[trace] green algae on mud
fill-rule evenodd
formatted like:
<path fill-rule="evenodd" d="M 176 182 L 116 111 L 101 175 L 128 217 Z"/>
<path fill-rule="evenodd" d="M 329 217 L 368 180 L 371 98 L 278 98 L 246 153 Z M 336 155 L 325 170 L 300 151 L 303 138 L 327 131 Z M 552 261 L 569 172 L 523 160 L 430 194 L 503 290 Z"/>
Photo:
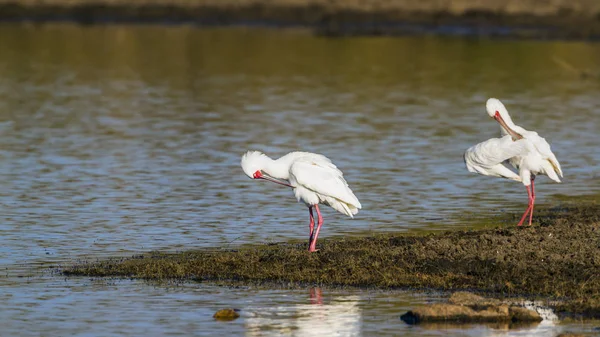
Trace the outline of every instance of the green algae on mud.
<path fill-rule="evenodd" d="M 305 244 L 284 243 L 245 247 L 229 250 L 200 250 L 169 254 L 154 252 L 135 258 L 77 264 L 63 271 L 67 275 L 111 276 L 161 280 L 172 279 L 184 279 L 202 281 L 226 281 L 255 283 L 280 283 L 389 288 L 411 287 L 416 288 L 434 288 L 447 290 L 470 289 L 507 296 L 521 295 L 568 299 L 559 309 L 590 317 L 600 317 L 600 304 L 592 299 L 600 296 L 600 206 L 588 201 L 584 206 L 562 206 L 537 211 L 535 226 L 521 228 L 511 225 L 503 228 L 451 231 L 422 234 L 389 234 L 358 238 L 333 238 L 320 241 L 318 253 L 308 253 Z"/>

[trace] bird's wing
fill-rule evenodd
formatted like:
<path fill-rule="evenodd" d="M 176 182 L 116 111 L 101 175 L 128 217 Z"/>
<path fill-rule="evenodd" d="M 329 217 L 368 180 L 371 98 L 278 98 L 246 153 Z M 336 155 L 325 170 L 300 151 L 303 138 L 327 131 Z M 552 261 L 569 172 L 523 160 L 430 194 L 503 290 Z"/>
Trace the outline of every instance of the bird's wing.
<path fill-rule="evenodd" d="M 526 155 L 529 150 L 527 139 L 522 139 L 517 141 L 513 141 L 510 135 L 508 135 L 501 138 L 493 138 L 475 145 L 471 147 L 466 151 L 465 156 L 467 156 L 475 163 L 482 166 L 492 166 L 503 162 L 513 157 Z"/>
<path fill-rule="evenodd" d="M 502 163 L 511 158 L 518 156 L 524 156 L 530 151 L 531 145 L 526 138 L 517 141 L 513 141 L 511 136 L 508 135 L 501 138 L 493 138 L 470 147 L 464 154 L 464 161 L 469 171 L 487 175 L 498 176 L 516 180 L 520 180 L 518 175 L 504 166 Z"/>
<path fill-rule="evenodd" d="M 337 199 L 354 206 L 360 210 L 361 204 L 349 187 L 340 170 L 336 166 L 332 164 L 330 160 L 322 161 L 314 157 L 307 156 L 299 158 L 293 162 L 290 168 L 290 173 L 298 184 L 319 194 Z"/>
<path fill-rule="evenodd" d="M 321 166 L 330 168 L 339 172 L 340 176 L 343 176 L 343 174 L 331 160 L 327 157 L 323 155 L 314 153 L 306 152 L 295 152 L 296 156 L 297 157 L 295 161 L 309 161 L 311 160 L 317 163 Z"/>
<path fill-rule="evenodd" d="M 535 132 L 531 132 L 531 134 L 526 137 L 530 139 L 537 150 L 541 155 L 543 159 L 547 160 L 551 164 L 554 171 L 563 178 L 563 174 L 560 165 L 549 144 L 544 138 L 540 136 Z"/>

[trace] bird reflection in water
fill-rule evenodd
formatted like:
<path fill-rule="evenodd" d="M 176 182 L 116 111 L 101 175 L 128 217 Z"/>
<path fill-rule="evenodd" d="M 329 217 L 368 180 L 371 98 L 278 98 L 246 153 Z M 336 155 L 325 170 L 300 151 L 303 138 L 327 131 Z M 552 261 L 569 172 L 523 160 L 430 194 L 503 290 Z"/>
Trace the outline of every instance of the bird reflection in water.
<path fill-rule="evenodd" d="M 314 287 L 310 289 L 310 303 L 313 304 L 323 304 L 322 293 L 322 292 L 321 288 L 315 287 Z"/>
<path fill-rule="evenodd" d="M 247 336 L 355 336 L 361 335 L 362 317 L 362 312 L 359 306 L 360 296 L 342 296 L 333 298 L 329 301 L 324 300 L 322 288 L 314 287 L 309 290 L 308 304 L 302 303 L 249 309 L 250 315 L 246 321 Z"/>

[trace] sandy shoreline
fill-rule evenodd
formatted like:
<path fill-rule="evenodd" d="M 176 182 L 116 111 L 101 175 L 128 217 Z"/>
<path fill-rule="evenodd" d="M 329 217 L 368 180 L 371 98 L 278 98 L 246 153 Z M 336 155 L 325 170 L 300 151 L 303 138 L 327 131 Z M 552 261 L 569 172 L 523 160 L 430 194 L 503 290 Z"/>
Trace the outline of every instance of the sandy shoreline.
<path fill-rule="evenodd" d="M 199 25 L 219 25 L 252 24 L 284 26 L 303 26 L 313 28 L 317 33 L 325 35 L 404 34 L 435 33 L 457 35 L 485 35 L 530 38 L 600 39 L 600 2 L 588 0 L 560 0 L 543 2 L 532 0 L 492 0 L 488 1 L 468 0 L 417 1 L 413 0 L 263 0 L 169 0 L 142 0 L 128 2 L 116 0 L 79 1 L 75 0 L 0 0 L 0 21 L 31 21 L 38 22 L 61 21 L 73 21 L 83 23 L 124 22 L 174 23 L 193 23 Z"/>

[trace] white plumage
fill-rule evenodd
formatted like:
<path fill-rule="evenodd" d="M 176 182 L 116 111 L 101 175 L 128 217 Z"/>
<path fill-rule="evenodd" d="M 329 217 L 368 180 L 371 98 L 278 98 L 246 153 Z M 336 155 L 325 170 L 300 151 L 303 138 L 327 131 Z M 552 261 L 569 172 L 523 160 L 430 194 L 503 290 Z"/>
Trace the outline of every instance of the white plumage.
<path fill-rule="evenodd" d="M 271 306 L 246 309 L 247 316 L 244 320 L 247 330 L 246 337 L 260 336 L 265 337 L 278 337 L 282 336 L 293 337 L 355 337 L 363 335 L 362 322 L 361 298 L 357 296 L 334 297 L 328 296 L 329 300 L 324 303 L 322 299 L 313 298 L 311 288 L 311 301 L 316 303 L 304 304 L 291 304 L 279 305 L 275 304 Z"/>
<path fill-rule="evenodd" d="M 317 204 L 327 205 L 343 214 L 353 217 L 361 207 L 360 202 L 349 187 L 340 170 L 333 164 L 329 158 L 319 154 L 304 152 L 291 152 L 275 161 L 259 151 L 249 151 L 242 156 L 241 165 L 246 175 L 254 179 L 264 179 L 293 188 L 297 200 L 305 203 L 309 209 L 310 219 L 310 228 L 309 250 L 315 252 L 317 239 L 323 220 Z M 315 230 L 312 212 L 312 207 L 316 208 L 319 222 Z"/>
<path fill-rule="evenodd" d="M 467 168 L 470 172 L 474 172 L 484 175 L 501 177 L 522 182 L 526 187 L 529 199 L 529 205 L 518 225 L 522 225 L 525 218 L 529 213 L 529 225 L 531 223 L 535 199 L 534 180 L 536 175 L 546 175 L 555 182 L 560 182 L 559 176 L 563 176 L 560 164 L 551 150 L 550 146 L 546 140 L 539 136 L 537 132 L 527 130 L 514 124 L 504 105 L 498 99 L 490 98 L 486 104 L 486 109 L 490 117 L 494 118 L 500 125 L 502 138 L 493 138 L 469 148 L 464 155 L 464 160 Z M 519 171 L 518 175 L 503 165 L 506 161 Z"/>
<path fill-rule="evenodd" d="M 346 181 L 343 177 L 343 173 L 331 162 L 316 159 L 309 156 L 304 156 L 297 159 L 291 164 L 289 179 L 291 185 L 295 187 L 294 193 L 298 201 L 302 201 L 308 205 L 323 204 L 328 205 L 341 213 L 351 217 L 356 214 L 361 207 L 360 203 L 349 187 Z"/>
<path fill-rule="evenodd" d="M 501 138 L 493 138 L 478 144 L 471 147 L 465 152 L 464 158 L 468 171 L 490 176 L 501 177 L 518 181 L 522 181 L 521 177 L 513 171 L 502 164 L 509 159 L 524 153 L 524 146 L 525 142 L 521 140 L 514 142 L 511 136 L 508 135 Z"/>

